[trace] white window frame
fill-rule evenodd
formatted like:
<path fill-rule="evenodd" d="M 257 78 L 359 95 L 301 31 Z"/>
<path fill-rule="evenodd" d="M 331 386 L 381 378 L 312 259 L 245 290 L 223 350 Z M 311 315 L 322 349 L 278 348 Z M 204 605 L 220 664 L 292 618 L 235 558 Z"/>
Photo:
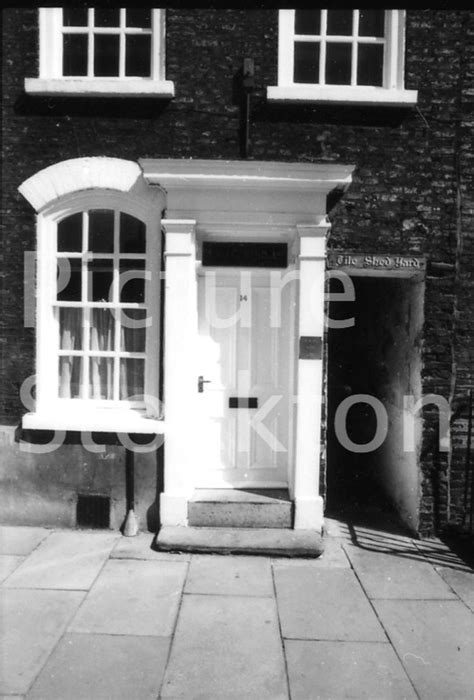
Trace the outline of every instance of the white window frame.
<path fill-rule="evenodd" d="M 124 9 L 121 8 L 121 29 L 94 28 L 92 24 L 92 8 L 89 8 L 89 27 L 87 32 L 90 38 L 97 33 L 113 33 L 121 36 L 120 61 L 120 75 L 116 77 L 94 77 L 93 72 L 93 63 L 91 59 L 91 40 L 89 44 L 88 77 L 62 76 L 63 29 L 62 8 L 39 8 L 39 78 L 25 78 L 25 92 L 35 95 L 52 95 L 56 94 L 86 96 L 135 96 L 174 97 L 174 83 L 165 79 L 165 11 L 161 9 L 151 9 L 151 77 L 128 77 L 124 75 L 124 42 L 125 36 Z M 127 29 L 125 33 L 140 33 L 140 30 Z"/>
<path fill-rule="evenodd" d="M 278 69 L 278 85 L 267 87 L 267 97 L 268 101 L 299 102 L 371 104 L 388 105 L 414 105 L 417 101 L 417 91 L 404 89 L 405 18 L 405 10 L 385 10 L 385 24 L 383 80 L 383 86 L 360 86 L 356 84 L 355 66 L 353 61 L 351 85 L 328 85 L 320 83 L 294 83 L 294 76 L 295 14 L 295 10 L 279 10 Z M 357 38 L 349 36 L 331 36 L 331 41 L 357 43 Z M 323 54 L 320 67 L 320 76 L 324 78 L 325 62 Z M 324 35 L 324 13 L 321 34 Z M 322 36 L 322 47 L 326 46 L 324 36 Z M 308 35 L 303 39 L 311 41 L 312 36 Z M 364 43 L 371 43 L 364 38 Z M 375 43 L 383 43 L 379 40 Z"/>
<path fill-rule="evenodd" d="M 156 212 L 145 209 L 123 193 L 103 190 L 76 193 L 67 196 L 43 211 L 38 216 L 37 279 L 37 373 L 35 414 L 29 414 L 24 421 L 24 427 L 78 430 L 110 430 L 128 432 L 155 432 L 157 421 L 161 418 L 158 397 L 159 380 L 160 270 L 161 230 Z M 56 298 L 57 256 L 57 224 L 63 219 L 73 214 L 93 209 L 111 209 L 134 216 L 145 223 L 147 234 L 145 271 L 151 273 L 146 276 L 146 290 L 145 305 L 152 321 L 146 329 L 145 370 L 145 402 L 102 400 L 87 398 L 59 398 L 59 354 L 75 354 L 59 350 L 59 315 L 56 310 L 60 307 L 75 307 L 84 306 L 109 308 L 114 305 L 106 302 L 58 302 Z M 129 308 L 138 308 L 143 304 L 127 304 Z M 93 355 L 104 354 L 93 351 Z"/>

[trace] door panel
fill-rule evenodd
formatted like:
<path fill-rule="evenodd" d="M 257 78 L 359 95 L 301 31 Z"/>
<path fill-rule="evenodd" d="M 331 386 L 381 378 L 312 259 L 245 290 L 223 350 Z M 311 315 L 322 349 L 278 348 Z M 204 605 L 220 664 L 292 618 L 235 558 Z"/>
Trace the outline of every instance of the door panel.
<path fill-rule="evenodd" d="M 287 484 L 289 462 L 291 453 L 290 434 L 290 367 L 292 360 L 292 340 L 290 310 L 291 289 L 289 284 L 280 291 L 281 272 L 269 271 L 243 272 L 243 279 L 238 272 L 206 273 L 199 279 L 199 371 L 206 381 L 198 397 L 197 484 L 211 487 L 252 485 L 271 486 Z M 272 310 L 276 303 L 282 312 L 273 317 Z M 231 408 L 228 404 L 239 405 L 237 399 L 241 399 L 239 408 Z M 258 401 L 257 408 L 247 407 L 251 405 Z"/>

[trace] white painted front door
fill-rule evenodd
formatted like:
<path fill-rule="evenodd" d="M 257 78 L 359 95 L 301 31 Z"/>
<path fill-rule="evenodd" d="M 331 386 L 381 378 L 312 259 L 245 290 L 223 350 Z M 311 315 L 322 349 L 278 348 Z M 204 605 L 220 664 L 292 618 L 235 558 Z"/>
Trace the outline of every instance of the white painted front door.
<path fill-rule="evenodd" d="M 291 368 L 293 364 L 293 340 L 291 312 L 292 284 L 281 285 L 283 272 L 275 270 L 248 270 L 218 271 L 205 268 L 199 279 L 199 333 L 198 376 L 196 380 L 198 415 L 198 430 L 195 484 L 209 487 L 280 487 L 288 485 L 288 472 L 291 460 L 292 411 L 291 406 Z"/>

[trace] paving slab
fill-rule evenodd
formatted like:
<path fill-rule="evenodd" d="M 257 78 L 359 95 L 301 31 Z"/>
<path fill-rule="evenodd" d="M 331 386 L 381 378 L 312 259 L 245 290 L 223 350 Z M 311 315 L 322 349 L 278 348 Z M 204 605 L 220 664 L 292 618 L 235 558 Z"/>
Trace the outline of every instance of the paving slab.
<path fill-rule="evenodd" d="M 374 551 L 378 551 L 391 554 L 404 553 L 408 551 L 417 552 L 416 544 L 412 538 L 396 531 L 388 531 L 371 527 L 359 525 L 350 526 L 352 544 Z"/>
<path fill-rule="evenodd" d="M 474 571 L 460 571 L 456 569 L 441 567 L 436 567 L 437 570 L 442 577 L 446 582 L 454 591 L 461 600 L 474 612 Z"/>
<path fill-rule="evenodd" d="M 179 561 L 183 562 L 190 561 L 191 555 L 182 553 L 175 554 L 158 550 L 154 548 L 155 534 L 147 533 L 140 533 L 133 537 L 120 537 L 117 541 L 111 553 L 111 558 L 138 559 L 152 560 Z"/>
<path fill-rule="evenodd" d="M 188 564 L 176 562 L 129 560 L 116 559 L 108 561 L 69 628 L 69 632 L 128 635 L 153 635 L 169 637 L 173 631 Z"/>
<path fill-rule="evenodd" d="M 455 568 L 466 571 L 472 571 L 471 567 L 462 560 L 447 544 L 436 538 L 422 540 L 416 541 L 416 547 L 425 560 L 435 566 L 445 566 Z"/>
<path fill-rule="evenodd" d="M 84 597 L 85 593 L 74 591 L 25 590 L 10 590 L 3 588 L 0 594 L 0 626 L 2 637 L 0 660 L 0 693 L 9 694 L 24 694 L 41 669 Z"/>
<path fill-rule="evenodd" d="M 273 596 L 273 583 L 270 559 L 260 557 L 234 556 L 194 555 L 191 561 L 185 587 L 185 593 L 204 594 L 212 594 L 256 596 Z"/>
<path fill-rule="evenodd" d="M 221 700 L 225 698 L 269 698 L 276 700 L 288 698 L 284 658 L 279 631 L 277 610 L 273 599 L 229 596 L 186 595 L 183 600 L 160 698 L 205 698 L 209 700 Z"/>
<path fill-rule="evenodd" d="M 344 642 L 324 642 L 293 640 L 286 640 L 285 645 L 291 696 L 292 700 L 322 699 L 367 698 L 381 700 L 417 699 L 417 696 L 398 658 L 390 644 L 386 643 Z"/>
<path fill-rule="evenodd" d="M 156 700 L 162 680 L 168 654 L 170 639 L 155 637 L 67 634 L 61 640 L 27 695 L 27 700 L 131 700 Z"/>
<path fill-rule="evenodd" d="M 345 550 L 369 598 L 412 599 L 455 599 L 455 594 L 429 563 L 415 555 L 406 554 L 390 554 L 368 551 L 352 545 L 345 545 Z"/>
<path fill-rule="evenodd" d="M 394 647 L 414 685 L 420 697 L 427 700 L 460 700 L 474 697 L 474 617 L 461 601 L 374 600 L 374 605 Z"/>
<path fill-rule="evenodd" d="M 6 555 L 0 555 L 0 584 L 24 561 L 24 556 Z"/>
<path fill-rule="evenodd" d="M 0 554 L 26 556 L 30 554 L 52 531 L 48 529 L 44 528 L 20 526 L 0 526 Z"/>
<path fill-rule="evenodd" d="M 350 568 L 350 562 L 343 548 L 341 539 L 329 536 L 325 536 L 323 541 L 324 543 L 324 550 L 321 556 L 313 559 L 306 558 L 287 558 L 279 557 L 272 560 L 273 566 L 286 566 L 290 565 L 295 567 L 302 566 L 311 566 L 317 568 Z"/>
<path fill-rule="evenodd" d="M 386 637 L 369 602 L 363 592 L 352 570 L 343 568 L 329 569 L 302 566 L 296 567 L 288 565 L 275 567 L 274 572 L 278 606 L 280 617 L 283 637 L 297 639 L 356 641 L 386 641 Z"/>
<path fill-rule="evenodd" d="M 336 538 L 339 538 L 347 541 L 351 541 L 351 532 L 350 527 L 348 523 L 342 520 L 338 520 L 333 518 L 324 518 L 324 529 L 325 535 Z"/>
<path fill-rule="evenodd" d="M 85 590 L 89 589 L 110 553 L 115 542 L 120 535 L 116 533 L 104 532 L 74 531 L 59 531 L 51 533 L 16 570 L 8 579 L 4 585 L 8 587 L 75 590 Z"/>

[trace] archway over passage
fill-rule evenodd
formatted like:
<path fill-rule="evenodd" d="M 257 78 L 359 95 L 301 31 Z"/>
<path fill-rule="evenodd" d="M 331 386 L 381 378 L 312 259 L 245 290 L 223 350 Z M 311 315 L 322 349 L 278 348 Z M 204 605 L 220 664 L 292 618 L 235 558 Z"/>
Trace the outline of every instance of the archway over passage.
<path fill-rule="evenodd" d="M 353 323 L 344 328 L 328 328 L 328 360 L 327 513 L 361 517 L 387 515 L 393 510 L 404 525 L 414 532 L 418 529 L 420 482 L 418 458 L 421 435 L 420 417 L 407 411 L 405 397 L 412 396 L 416 402 L 421 398 L 421 344 L 423 317 L 424 282 L 416 278 L 375 276 L 355 276 L 350 278 L 354 286 L 354 302 L 329 301 L 329 318 L 337 320 L 353 318 Z M 415 436 L 414 450 L 409 451 L 404 448 L 404 433 L 414 426 Z M 341 281 L 330 279 L 330 291 L 339 292 Z"/>

